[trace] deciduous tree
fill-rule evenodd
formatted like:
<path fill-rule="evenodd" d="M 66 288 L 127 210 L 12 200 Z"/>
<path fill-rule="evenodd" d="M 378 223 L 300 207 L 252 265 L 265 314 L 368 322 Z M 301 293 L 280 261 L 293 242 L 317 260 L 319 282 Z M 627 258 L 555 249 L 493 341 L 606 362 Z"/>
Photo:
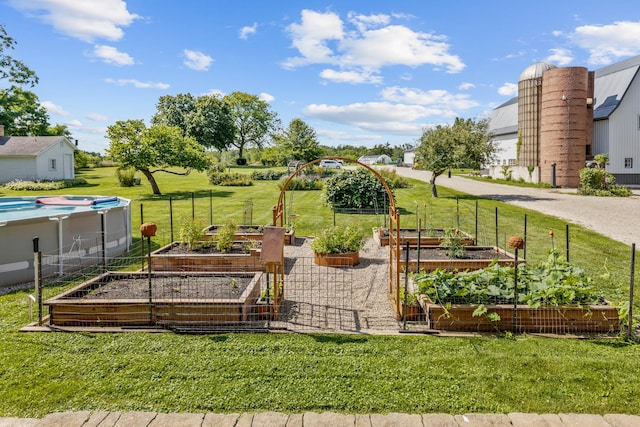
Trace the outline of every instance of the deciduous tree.
<path fill-rule="evenodd" d="M 107 127 L 107 138 L 111 141 L 107 152 L 111 159 L 119 163 L 121 167 L 132 167 L 139 171 L 148 179 L 154 194 L 161 195 L 160 190 L 154 177 L 155 173 L 162 172 L 180 175 L 188 175 L 192 169 L 200 171 L 206 170 L 210 165 L 210 159 L 205 152 L 203 147 L 190 137 L 185 137 L 179 127 L 173 126 L 158 125 L 147 128 L 142 120 L 129 120 L 125 121 L 117 121 L 114 125 Z M 167 169 L 171 167 L 181 168 L 185 171 L 179 172 Z"/>
<path fill-rule="evenodd" d="M 495 145 L 491 140 L 491 136 L 488 132 L 488 123 L 485 119 L 478 122 L 471 119 L 456 118 L 452 125 L 440 125 L 424 130 L 419 140 L 419 145 L 416 150 L 416 160 L 418 168 L 433 172 L 430 179 L 433 197 L 438 197 L 436 183 L 436 178 L 448 169 L 461 166 L 478 168 L 487 163 L 494 154 L 496 149 Z"/>
<path fill-rule="evenodd" d="M 308 162 L 322 156 L 323 151 L 320 147 L 316 135 L 315 130 L 309 126 L 301 118 L 294 118 L 289 124 L 288 128 L 275 137 L 276 144 L 285 154 L 290 160 L 302 160 Z"/>
<path fill-rule="evenodd" d="M 229 104 L 235 127 L 235 137 L 230 143 L 239 150 L 239 158 L 244 160 L 243 153 L 244 149 L 251 146 L 262 148 L 266 142 L 267 136 L 275 130 L 278 125 L 277 114 L 269 109 L 269 104 L 256 96 L 241 92 L 234 92 L 229 95 L 225 96 L 224 100 Z"/>

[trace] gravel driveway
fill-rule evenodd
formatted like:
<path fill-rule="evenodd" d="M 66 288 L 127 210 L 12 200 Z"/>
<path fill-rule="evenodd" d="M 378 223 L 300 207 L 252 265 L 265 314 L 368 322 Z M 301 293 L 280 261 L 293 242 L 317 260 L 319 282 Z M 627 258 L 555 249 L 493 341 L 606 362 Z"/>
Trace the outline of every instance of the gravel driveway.
<path fill-rule="evenodd" d="M 629 245 L 633 243 L 640 244 L 640 191 L 636 189 L 633 196 L 627 198 L 619 197 L 608 197 L 580 196 L 575 189 L 549 189 L 520 187 L 480 181 L 459 176 L 453 176 L 449 178 L 445 175 L 440 175 L 436 181 L 436 186 L 444 187 L 480 197 L 498 200 L 560 218 L 579 225 Z M 402 167 L 394 168 L 399 175 L 428 182 L 432 172 Z"/>

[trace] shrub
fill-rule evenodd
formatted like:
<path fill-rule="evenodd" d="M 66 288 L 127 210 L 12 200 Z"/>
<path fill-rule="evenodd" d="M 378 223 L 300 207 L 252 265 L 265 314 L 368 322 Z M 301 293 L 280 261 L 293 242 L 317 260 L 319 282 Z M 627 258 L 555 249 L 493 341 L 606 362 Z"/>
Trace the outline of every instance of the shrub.
<path fill-rule="evenodd" d="M 580 172 L 580 186 L 578 190 L 580 194 L 584 195 L 607 196 L 627 197 L 633 193 L 626 187 L 615 184 L 615 177 L 604 169 L 598 168 L 583 168 Z"/>
<path fill-rule="evenodd" d="M 251 173 L 251 180 L 261 180 L 265 181 L 272 180 L 278 180 L 286 174 L 285 172 L 275 171 L 271 169 L 265 170 L 256 170 Z"/>
<path fill-rule="evenodd" d="M 233 221 L 229 221 L 223 225 L 215 236 L 216 242 L 216 247 L 220 252 L 225 253 L 230 251 L 233 245 L 236 233 L 238 228 L 237 224 Z"/>
<path fill-rule="evenodd" d="M 318 236 L 311 242 L 311 247 L 316 253 L 327 254 L 336 254 L 352 252 L 357 252 L 363 247 L 365 240 L 365 234 L 360 228 L 353 226 L 343 227 L 339 226 L 323 229 Z"/>
<path fill-rule="evenodd" d="M 133 168 L 116 168 L 116 174 L 117 178 L 121 187 L 130 187 L 134 186 L 135 182 L 135 176 L 136 170 Z"/>
<path fill-rule="evenodd" d="M 363 168 L 359 168 L 354 171 L 348 170 L 330 177 L 325 181 L 323 198 L 326 203 L 333 208 L 353 208 L 357 209 L 370 208 L 382 208 L 385 204 L 386 190 L 380 181 L 373 175 Z"/>
<path fill-rule="evenodd" d="M 392 189 L 403 188 L 409 188 L 409 182 L 406 178 L 399 175 L 397 173 L 395 170 L 387 169 L 379 169 L 378 172 Z"/>
<path fill-rule="evenodd" d="M 203 238 L 205 233 L 204 230 L 205 226 L 200 220 L 196 219 L 184 219 L 179 233 L 180 239 L 180 243 L 187 245 L 189 250 L 195 250 L 200 248 L 205 245 Z"/>
<path fill-rule="evenodd" d="M 311 177 L 299 177 L 295 176 L 289 183 L 288 190 L 321 190 L 323 187 L 323 182 L 319 179 L 315 179 Z M 285 183 L 288 178 L 283 176 L 278 183 L 278 187 L 281 191 Z"/>
<path fill-rule="evenodd" d="M 209 180 L 212 185 L 229 186 L 251 186 L 252 182 L 250 176 L 245 174 L 241 174 L 236 172 L 228 172 L 223 164 L 216 164 L 209 169 Z"/>
<path fill-rule="evenodd" d="M 83 178 L 73 178 L 75 179 L 59 180 L 50 180 L 28 181 L 16 180 L 8 182 L 4 186 L 8 189 L 22 191 L 43 191 L 54 190 L 86 185 L 87 181 Z"/>

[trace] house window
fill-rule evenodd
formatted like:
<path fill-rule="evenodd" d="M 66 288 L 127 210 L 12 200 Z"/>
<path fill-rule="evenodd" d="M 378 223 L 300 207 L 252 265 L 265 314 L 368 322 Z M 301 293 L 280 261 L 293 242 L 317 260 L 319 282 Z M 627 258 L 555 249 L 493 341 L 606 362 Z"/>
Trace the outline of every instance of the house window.
<path fill-rule="evenodd" d="M 515 166 L 516 164 L 516 159 L 509 159 L 508 161 L 508 165 L 511 166 Z"/>
<path fill-rule="evenodd" d="M 56 170 L 57 162 L 56 164 L 56 159 L 49 159 L 49 170 Z"/>
<path fill-rule="evenodd" d="M 624 161 L 624 168 L 633 168 L 633 158 L 625 158 Z"/>

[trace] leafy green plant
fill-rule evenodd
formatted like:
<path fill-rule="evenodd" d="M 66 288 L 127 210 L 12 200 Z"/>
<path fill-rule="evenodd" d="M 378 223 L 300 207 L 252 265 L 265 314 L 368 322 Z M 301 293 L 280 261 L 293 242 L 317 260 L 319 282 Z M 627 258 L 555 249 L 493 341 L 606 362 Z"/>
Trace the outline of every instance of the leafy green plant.
<path fill-rule="evenodd" d="M 456 272 L 439 269 L 429 273 L 413 274 L 413 280 L 416 284 L 418 293 L 427 295 L 435 304 L 504 304 L 513 303 L 514 289 L 514 266 L 501 266 L 494 262 L 490 267 L 474 271 Z M 603 294 L 596 289 L 591 278 L 587 276 L 584 270 L 567 263 L 550 253 L 549 259 L 544 263 L 532 266 L 522 264 L 518 265 L 518 303 L 532 307 L 574 305 L 585 306 L 604 303 Z"/>
<path fill-rule="evenodd" d="M 503 165 L 501 169 L 502 169 L 502 173 L 504 177 L 504 179 L 508 181 L 512 181 L 512 175 L 513 171 L 512 171 L 510 166 L 508 165 Z"/>
<path fill-rule="evenodd" d="M 344 227 L 338 226 L 323 229 L 314 239 L 311 243 L 311 247 L 316 253 L 327 254 L 336 254 L 352 252 L 357 252 L 364 246 L 365 238 L 363 231 L 359 227 L 353 226 L 348 226 Z"/>
<path fill-rule="evenodd" d="M 389 169 L 383 168 L 378 170 L 378 172 L 386 182 L 390 188 L 394 189 L 399 188 L 408 188 L 410 185 L 408 179 L 402 176 L 398 175 L 395 169 Z"/>
<path fill-rule="evenodd" d="M 204 229 L 205 227 L 201 221 L 197 219 L 188 219 L 184 218 L 179 233 L 180 243 L 187 245 L 188 250 L 196 250 L 201 248 L 205 245 L 205 241 L 203 240 L 205 233 Z"/>
<path fill-rule="evenodd" d="M 443 237 L 440 246 L 448 249 L 448 253 L 450 258 L 455 259 L 463 259 L 466 255 L 466 249 L 464 243 L 465 237 L 461 234 L 459 229 L 445 229 Z"/>
<path fill-rule="evenodd" d="M 580 172 L 580 186 L 578 190 L 579 194 L 586 195 L 629 197 L 632 193 L 627 187 L 618 185 L 615 184 L 615 177 L 604 169 L 600 168 L 583 168 Z"/>
<path fill-rule="evenodd" d="M 347 170 L 332 176 L 325 181 L 324 186 L 323 201 L 332 208 L 353 208 L 357 209 L 370 208 L 381 208 L 389 201 L 386 201 L 386 190 L 383 185 L 377 178 L 364 168 L 359 168 L 354 171 Z"/>
<path fill-rule="evenodd" d="M 223 164 L 218 163 L 210 168 L 208 173 L 209 181 L 212 185 L 229 186 L 251 186 L 252 182 L 249 175 L 236 172 L 229 172 Z"/>
<path fill-rule="evenodd" d="M 57 180 L 45 180 L 31 181 L 15 180 L 8 182 L 3 186 L 9 190 L 22 191 L 45 191 L 69 188 L 73 187 L 86 185 L 87 181 L 83 178 L 73 178 L 75 179 Z"/>
<path fill-rule="evenodd" d="M 135 176 L 136 170 L 133 168 L 116 168 L 116 174 L 119 184 L 123 187 L 132 187 L 135 183 Z"/>
<path fill-rule="evenodd" d="M 224 224 L 220 229 L 215 235 L 216 247 L 220 252 L 225 253 L 229 252 L 233 246 L 233 245 L 238 227 L 236 223 L 231 220 Z"/>

